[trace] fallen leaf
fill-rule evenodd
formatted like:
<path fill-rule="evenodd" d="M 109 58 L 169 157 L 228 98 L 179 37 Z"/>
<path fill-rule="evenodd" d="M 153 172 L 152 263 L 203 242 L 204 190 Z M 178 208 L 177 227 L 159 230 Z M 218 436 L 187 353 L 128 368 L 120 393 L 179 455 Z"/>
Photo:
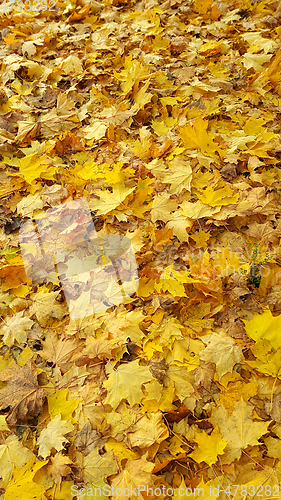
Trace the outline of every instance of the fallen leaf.
<path fill-rule="evenodd" d="M 28 361 L 22 368 L 15 364 L 8 368 L 5 369 L 0 372 L 0 380 L 8 383 L 4 388 L 0 389 L 0 401 L 1 409 L 10 407 L 11 409 L 7 418 L 7 422 L 12 426 L 16 425 L 17 422 L 24 422 L 33 417 L 37 417 L 42 410 L 46 394 L 44 389 L 39 387 L 37 379 L 37 374 L 36 369 L 32 361 Z"/>

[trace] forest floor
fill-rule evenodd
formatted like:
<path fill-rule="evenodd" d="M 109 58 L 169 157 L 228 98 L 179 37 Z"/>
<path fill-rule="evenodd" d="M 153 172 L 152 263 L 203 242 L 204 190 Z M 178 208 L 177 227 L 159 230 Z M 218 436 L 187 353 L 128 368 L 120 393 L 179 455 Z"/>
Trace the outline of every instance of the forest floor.
<path fill-rule="evenodd" d="M 60 0 L 4 0 L 1 6 L 0 155 L 0 499 L 9 500 L 150 499 L 197 498 L 227 500 L 281 498 L 281 199 L 280 192 L 281 170 L 280 122 L 281 110 L 281 7 L 273 0 L 255 1 L 243 0 L 144 0 L 66 1 Z"/>

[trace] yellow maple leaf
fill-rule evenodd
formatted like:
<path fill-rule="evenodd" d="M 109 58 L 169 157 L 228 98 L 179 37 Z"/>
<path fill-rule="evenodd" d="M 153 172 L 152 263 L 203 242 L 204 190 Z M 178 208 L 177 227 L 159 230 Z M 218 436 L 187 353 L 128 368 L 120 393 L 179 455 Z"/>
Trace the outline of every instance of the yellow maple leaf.
<path fill-rule="evenodd" d="M 175 200 L 171 200 L 170 198 L 170 194 L 166 193 L 162 193 L 160 194 L 154 198 L 152 205 L 151 214 L 151 218 L 152 222 L 156 222 L 157 220 L 161 220 L 165 222 L 169 221 L 171 217 L 171 212 L 177 208 L 178 202 Z"/>
<path fill-rule="evenodd" d="M 214 6 L 212 0 L 195 0 L 193 6 L 196 12 L 197 12 L 202 15 L 207 15 L 211 17 L 211 19 L 216 20 L 220 16 L 220 12 L 216 6 L 215 4 Z"/>
<path fill-rule="evenodd" d="M 167 363 L 171 362 L 178 366 L 182 366 L 186 367 L 189 371 L 193 371 L 199 364 L 199 357 L 192 352 L 189 352 L 190 346 L 190 341 L 189 337 L 184 339 L 175 339 L 172 347 L 171 351 L 166 358 Z"/>
<path fill-rule="evenodd" d="M 30 184 L 44 172 L 47 168 L 50 161 L 45 153 L 39 157 L 37 153 L 33 153 L 19 160 L 20 165 L 19 172 L 21 176 L 23 176 L 26 181 Z"/>
<path fill-rule="evenodd" d="M 23 198 L 17 205 L 17 213 L 21 215 L 23 217 L 32 217 L 35 210 L 38 210 L 43 208 L 43 202 L 41 198 L 40 197 L 39 193 L 35 193 L 37 194 L 31 195 L 31 194 Z"/>
<path fill-rule="evenodd" d="M 227 185 L 222 188 L 215 190 L 211 187 L 207 187 L 202 193 L 198 193 L 197 195 L 200 201 L 205 204 L 210 205 L 211 207 L 226 206 L 224 205 L 234 204 L 238 201 L 239 197 L 239 193 L 236 193 Z"/>
<path fill-rule="evenodd" d="M 98 489 L 100 487 L 103 492 L 103 488 L 106 484 L 104 480 L 107 476 L 116 474 L 118 471 L 118 466 L 114 458 L 113 450 L 110 450 L 100 456 L 99 451 L 97 446 L 83 459 L 83 463 L 84 479 L 86 484 L 90 486 Z M 99 498 L 104 498 L 104 494 Z"/>
<path fill-rule="evenodd" d="M 195 430 L 195 436 L 194 440 L 198 446 L 189 456 L 199 463 L 204 461 L 210 466 L 216 462 L 219 455 L 223 454 L 223 452 L 227 444 L 227 441 L 223 441 L 222 437 L 217 426 L 216 426 L 213 431 L 211 435 L 208 434 L 204 431 L 198 432 L 200 431 Z"/>
<path fill-rule="evenodd" d="M 178 194 L 184 189 L 190 192 L 191 188 L 192 174 L 193 174 L 191 166 L 188 160 L 183 156 L 177 156 L 169 162 L 169 170 L 165 172 L 162 178 L 162 182 L 171 184 L 170 191 L 171 194 Z"/>
<path fill-rule="evenodd" d="M 113 72 L 116 79 L 122 82 L 121 84 L 122 94 L 128 94 L 134 85 L 141 80 L 149 76 L 149 71 L 139 60 L 135 59 L 132 60 L 132 54 L 128 55 L 130 56 L 125 57 L 124 69 L 118 74 L 113 68 Z"/>
<path fill-rule="evenodd" d="M 156 134 L 159 136 L 164 136 L 169 131 L 169 127 L 162 121 L 157 120 L 153 120 L 151 123 L 151 126 Z"/>
<path fill-rule="evenodd" d="M 280 439 L 278 439 L 271 437 L 269 437 L 265 439 L 264 442 L 267 448 L 267 455 L 274 458 L 279 458 L 277 459 L 281 460 L 281 443 Z"/>
<path fill-rule="evenodd" d="M 254 446 L 260 444 L 258 440 L 261 436 L 267 432 L 267 428 L 270 422 L 257 422 L 253 421 L 252 416 L 253 409 L 241 398 L 240 401 L 236 403 L 235 408 L 231 416 L 229 416 L 227 410 L 221 405 L 214 409 L 210 420 L 214 426 L 218 426 L 224 440 L 228 442 L 228 443 L 224 451 L 224 455 L 221 459 L 223 464 L 231 464 L 235 459 L 239 460 L 243 449 L 247 448 L 249 445 Z"/>
<path fill-rule="evenodd" d="M 193 223 L 192 221 L 188 220 L 181 208 L 178 210 L 174 211 L 171 215 L 170 219 L 167 223 L 166 228 L 168 229 L 172 229 L 173 231 L 173 235 L 174 235 L 178 238 L 180 242 L 186 242 L 190 239 L 189 238 L 187 231 L 189 229 L 192 227 Z"/>
<path fill-rule="evenodd" d="M 48 460 L 44 461 L 40 461 L 33 465 L 34 461 L 33 457 L 22 469 L 16 470 L 12 479 L 9 483 L 5 492 L 4 496 L 4 500 L 42 500 L 45 489 L 41 484 L 35 483 L 33 479 L 37 471 L 38 471 L 47 464 Z"/>
<path fill-rule="evenodd" d="M 220 207 L 211 207 L 205 204 L 198 200 L 194 203 L 195 202 L 191 202 L 183 201 L 181 204 L 181 209 L 183 214 L 187 217 L 191 219 L 199 219 L 205 217 L 212 216 L 216 213 L 220 211 Z"/>
<path fill-rule="evenodd" d="M 5 323 L 1 328 L 0 332 L 3 336 L 3 343 L 8 346 L 12 346 L 15 340 L 20 344 L 26 342 L 27 338 L 27 330 L 30 330 L 34 322 L 28 318 L 23 316 L 23 310 L 11 316 L 5 318 Z"/>
<path fill-rule="evenodd" d="M 203 341 L 207 343 L 207 347 L 199 352 L 199 358 L 205 361 L 217 364 L 216 365 L 218 374 L 220 378 L 225 374 L 232 371 L 235 364 L 240 363 L 244 361 L 244 357 L 242 353 L 241 348 L 237 346 L 233 339 L 227 336 L 223 336 L 217 333 L 213 333 L 203 337 Z"/>
<path fill-rule="evenodd" d="M 83 166 L 78 163 L 75 167 L 75 171 L 78 175 L 80 177 L 85 180 L 93 179 L 94 180 L 103 179 L 110 164 L 105 163 L 101 164 L 96 163 L 92 158 L 91 160 L 83 162 Z"/>
<path fill-rule="evenodd" d="M 119 183 L 113 186 L 113 192 L 105 191 L 98 191 L 99 200 L 91 198 L 88 204 L 91 211 L 95 211 L 97 210 L 100 215 L 105 215 L 112 211 L 120 206 L 127 197 L 134 191 L 135 187 L 129 188 L 125 187 L 123 183 Z"/>
<path fill-rule="evenodd" d="M 104 402 L 111 405 L 113 409 L 116 409 L 122 399 L 127 399 L 130 404 L 133 405 L 139 402 L 144 396 L 141 388 L 142 384 L 153 379 L 153 377 L 148 367 L 139 365 L 138 360 L 134 360 L 126 365 L 120 365 L 115 371 L 110 363 L 107 364 L 107 373 L 109 373 L 109 377 L 103 384 L 107 391 L 107 395 Z"/>
<path fill-rule="evenodd" d="M 247 363 L 252 367 L 260 372 L 270 376 L 275 377 L 281 378 L 281 356 L 280 358 L 281 350 L 280 346 L 275 352 L 273 349 L 270 342 L 267 340 L 260 340 L 251 348 L 252 352 L 257 359 L 253 361 L 247 359 Z"/>
<path fill-rule="evenodd" d="M 126 445 L 123 441 L 119 442 L 112 438 L 109 438 L 106 442 L 104 446 L 106 450 L 111 451 L 112 451 L 117 458 L 119 463 L 125 458 L 128 459 L 133 460 L 138 458 L 138 455 L 126 446 Z"/>
<path fill-rule="evenodd" d="M 71 473 L 71 468 L 66 464 L 71 464 L 72 462 L 68 456 L 64 456 L 61 452 L 57 452 L 55 456 L 51 458 L 52 464 L 48 466 L 47 472 L 48 476 L 52 478 L 54 481 L 56 485 L 61 486 L 62 477 L 67 475 Z"/>
<path fill-rule="evenodd" d="M 238 252 L 231 252 L 229 248 L 219 248 L 215 254 L 213 259 L 214 265 L 218 274 L 223 276 L 227 276 L 239 270 L 240 267 L 239 256 Z"/>
<path fill-rule="evenodd" d="M 200 228 L 198 232 L 191 235 L 190 236 L 196 243 L 197 247 L 205 249 L 208 247 L 207 243 L 211 236 L 210 232 L 207 232 L 207 233 L 201 229 Z"/>
<path fill-rule="evenodd" d="M 41 290 L 32 296 L 33 304 L 30 309 L 31 314 L 35 314 L 37 318 L 40 325 L 45 326 L 47 322 L 50 317 L 55 317 L 61 319 L 67 312 L 67 311 L 65 306 L 56 301 L 59 291 L 53 292 L 49 292 L 47 288 L 43 287 Z"/>
<path fill-rule="evenodd" d="M 132 447 L 137 446 L 142 448 L 151 446 L 155 443 L 160 443 L 164 440 L 169 437 L 169 432 L 166 426 L 164 425 L 162 413 L 158 412 L 159 413 L 147 413 L 136 423 L 135 427 L 136 431 L 128 433 L 128 438 L 130 442 Z"/>
<path fill-rule="evenodd" d="M 186 127 L 180 128 L 179 135 L 183 142 L 184 146 L 188 149 L 200 149 L 202 153 L 217 159 L 216 151 L 218 152 L 220 151 L 218 143 L 213 142 L 214 134 L 207 132 L 208 125 L 208 121 L 203 119 L 200 117 L 195 120 L 192 127 L 189 123 Z"/>
<path fill-rule="evenodd" d="M 91 125 L 88 126 L 83 129 L 85 139 L 90 140 L 95 139 L 93 140 L 98 140 L 105 135 L 106 129 L 107 131 L 107 127 L 105 124 L 98 121 L 94 121 Z"/>
<path fill-rule="evenodd" d="M 121 491 L 121 495 L 116 496 L 116 495 L 113 496 L 114 500 L 118 498 L 120 500 L 128 500 L 128 495 L 126 495 L 126 491 L 133 491 L 133 494 L 140 499 L 142 496 L 136 494 L 140 486 L 145 493 L 147 487 L 153 487 L 153 481 L 151 473 L 155 465 L 154 463 L 146 461 L 145 459 L 139 459 L 137 460 L 127 460 L 125 467 L 112 481 L 112 485 L 116 492 L 117 487 Z"/>
<path fill-rule="evenodd" d="M 80 58 L 72 54 L 71 55 L 64 59 L 61 64 L 61 68 L 64 74 L 73 76 L 77 76 L 83 73 L 83 68 Z"/>
<path fill-rule="evenodd" d="M 64 420 L 69 420 L 73 423 L 76 423 L 75 419 L 72 416 L 73 411 L 77 408 L 79 404 L 79 400 L 67 400 L 68 389 L 60 389 L 52 396 L 48 396 L 48 408 L 51 419 L 55 418 L 56 415 L 61 414 L 61 418 Z"/>
<path fill-rule="evenodd" d="M 63 442 L 68 442 L 68 439 L 64 436 L 73 430 L 74 430 L 74 426 L 68 421 L 62 420 L 60 413 L 51 420 L 45 428 L 43 428 L 37 441 L 39 447 L 38 454 L 44 458 L 50 455 L 52 448 L 54 448 L 58 451 L 63 450 Z"/>
<path fill-rule="evenodd" d="M 266 339 L 270 342 L 271 346 L 275 349 L 279 348 L 281 344 L 281 325 L 280 316 L 273 316 L 271 312 L 268 307 L 268 310 L 261 315 L 256 313 L 251 320 L 243 320 L 245 327 L 246 332 L 249 337 L 256 341 L 262 339 Z"/>
<path fill-rule="evenodd" d="M 10 479 L 15 467 L 19 469 L 22 467 L 34 457 L 33 453 L 27 448 L 22 445 L 22 444 L 15 435 L 11 435 L 6 438 L 5 443 L 0 445 L 0 473 L 2 480 L 2 484 L 4 488 L 8 485 Z"/>
<path fill-rule="evenodd" d="M 257 72 L 261 73 L 264 71 L 263 64 L 269 61 L 273 56 L 273 54 L 254 54 L 247 52 L 242 57 L 242 63 L 245 67 L 247 70 L 251 68 L 252 68 Z"/>
<path fill-rule="evenodd" d="M 188 271 L 178 271 L 173 268 L 173 266 L 167 266 L 161 275 L 159 282 L 155 284 L 155 288 L 158 293 L 162 290 L 163 291 L 168 291 L 175 297 L 186 297 L 185 290 L 183 283 L 191 283 L 200 282 L 200 280 L 197 280 L 190 277 Z"/>

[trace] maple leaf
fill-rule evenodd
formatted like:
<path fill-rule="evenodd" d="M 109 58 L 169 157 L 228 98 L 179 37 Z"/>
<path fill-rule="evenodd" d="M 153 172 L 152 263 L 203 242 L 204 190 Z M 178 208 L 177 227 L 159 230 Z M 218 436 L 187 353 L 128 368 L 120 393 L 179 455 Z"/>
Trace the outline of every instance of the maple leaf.
<path fill-rule="evenodd" d="M 30 57 L 35 54 L 36 54 L 36 49 L 37 51 L 36 45 L 43 45 L 45 41 L 37 39 L 39 40 L 33 40 L 27 41 L 22 44 L 22 52 L 23 54 L 27 53 L 29 57 Z"/>
<path fill-rule="evenodd" d="M 29 418 L 38 416 L 38 415 L 42 409 L 46 394 L 44 389 L 39 387 L 37 379 L 37 374 L 36 369 L 32 361 L 28 361 L 23 367 L 19 367 L 17 364 L 13 364 L 10 368 L 5 369 L 0 372 L 0 380 L 8 382 L 5 388 L 0 389 L 0 401 L 1 409 L 4 408 L 11 407 L 11 411 L 6 421 L 11 425 L 15 425 L 17 421 L 23 422 Z"/>
<path fill-rule="evenodd" d="M 223 188 L 215 190 L 208 186 L 202 193 L 198 193 L 197 195 L 200 201 L 205 204 L 209 205 L 213 207 L 221 206 L 225 205 L 234 204 L 238 201 L 239 197 L 238 193 L 234 194 L 234 193 L 228 185 Z"/>
<path fill-rule="evenodd" d="M 211 417 L 211 422 L 214 426 L 218 426 L 223 439 L 228 443 L 224 451 L 224 455 L 221 459 L 222 463 L 229 464 L 236 459 L 239 460 L 243 449 L 247 448 L 248 445 L 254 446 L 259 444 L 258 440 L 262 435 L 266 433 L 269 422 L 257 422 L 253 421 L 252 416 L 253 411 L 241 397 L 240 401 L 236 403 L 235 408 L 231 416 L 229 416 L 227 410 L 222 405 L 217 408 L 215 408 Z"/>
<path fill-rule="evenodd" d="M 42 500 L 45 489 L 41 484 L 34 482 L 34 477 L 37 471 L 38 471 L 47 464 L 48 461 L 41 461 L 34 464 L 34 457 L 26 465 L 20 469 L 15 471 L 12 479 L 9 483 L 6 489 L 4 496 L 4 500 Z"/>
<path fill-rule="evenodd" d="M 168 291 L 175 297 L 182 297 L 186 296 L 185 292 L 184 283 L 195 283 L 201 281 L 190 277 L 188 271 L 179 271 L 175 270 L 172 266 L 167 266 L 163 273 L 162 272 L 159 282 L 159 286 L 157 283 L 155 286 L 156 291 L 159 293 L 161 289 L 164 291 Z"/>
<path fill-rule="evenodd" d="M 109 403 L 115 410 L 123 398 L 128 400 L 131 405 L 138 403 L 144 395 L 141 389 L 142 384 L 152 380 L 152 374 L 147 366 L 140 366 L 137 359 L 136 360 L 124 365 L 120 365 L 115 371 L 110 363 L 107 364 L 106 370 L 109 375 L 108 379 L 103 384 L 107 391 L 107 395 L 105 399 L 105 404 Z"/>
<path fill-rule="evenodd" d="M 169 221 L 169 220 L 171 216 L 171 212 L 177 208 L 177 204 L 176 200 L 172 200 L 170 199 L 170 195 L 166 193 L 161 193 L 161 194 L 154 198 L 152 205 L 151 212 L 151 218 L 152 222 L 154 222 L 158 220 L 161 220 L 165 222 Z"/>
<path fill-rule="evenodd" d="M 194 410 L 196 402 L 194 398 L 190 397 L 193 392 L 194 394 L 194 389 L 191 382 L 193 381 L 193 376 L 189 370 L 185 367 L 179 367 L 174 364 L 170 364 L 166 374 L 169 380 L 173 381 L 175 386 L 175 392 L 182 403 L 186 398 L 190 398 L 190 402 L 189 404 Z"/>
<path fill-rule="evenodd" d="M 273 54 L 254 54 L 246 52 L 242 58 L 242 62 L 246 68 L 247 69 L 253 68 L 254 70 L 258 72 L 262 72 L 264 68 L 263 69 L 263 64 L 269 61 L 273 56 Z"/>
<path fill-rule="evenodd" d="M 112 211 L 120 206 L 127 197 L 129 195 L 133 192 L 135 188 L 126 188 L 122 183 L 113 186 L 113 192 L 105 191 L 99 191 L 98 195 L 100 199 L 99 200 L 95 199 L 90 199 L 89 204 L 90 210 L 97 210 L 100 215 L 105 215 Z"/>
<path fill-rule="evenodd" d="M 140 459 L 136 460 L 128 460 L 123 471 L 118 474 L 112 481 L 112 485 L 116 492 L 116 488 L 121 488 L 121 494 L 120 496 L 121 500 L 125 500 L 126 497 L 125 492 L 125 488 L 129 488 L 129 491 L 133 490 L 135 496 L 139 499 L 144 498 L 138 494 L 138 486 L 141 485 L 144 487 L 144 491 L 146 491 L 146 488 L 150 486 L 151 487 L 153 483 L 151 473 L 154 468 L 154 464 L 150 462 Z"/>
<path fill-rule="evenodd" d="M 53 292 L 49 292 L 45 287 L 38 292 L 32 296 L 33 304 L 30 309 L 31 315 L 35 314 L 37 319 L 41 326 L 46 326 L 47 322 L 50 317 L 55 317 L 61 319 L 66 313 L 66 308 L 64 305 L 60 304 L 55 300 L 59 293 L 59 291 Z"/>
<path fill-rule="evenodd" d="M 81 340 L 73 338 L 68 338 L 60 337 L 54 332 L 50 332 L 46 335 L 46 339 L 43 343 L 43 348 L 40 352 L 40 356 L 44 359 L 52 362 L 60 367 L 69 367 L 73 364 L 72 358 L 83 343 Z"/>
<path fill-rule="evenodd" d="M 173 233 L 177 238 L 178 238 L 180 242 L 188 241 L 189 236 L 188 238 L 187 228 L 188 230 L 192 226 L 192 222 L 188 221 L 188 220 L 185 215 L 183 210 L 180 208 L 181 209 L 175 211 L 170 215 L 170 219 L 166 225 L 167 229 L 171 229 L 172 227 Z"/>
<path fill-rule="evenodd" d="M 107 126 L 103 123 L 96 121 L 95 120 L 92 124 L 87 127 L 84 128 L 84 138 L 88 140 L 94 139 L 97 140 L 104 136 L 107 129 Z"/>
<path fill-rule="evenodd" d="M 166 439 L 169 435 L 167 427 L 163 424 L 162 419 L 162 413 L 150 413 L 152 414 L 147 414 L 139 420 L 135 425 L 136 430 L 132 433 L 128 433 L 128 438 L 130 442 L 132 447 L 136 446 L 143 447 L 148 447 L 155 443 L 159 443 Z"/>
<path fill-rule="evenodd" d="M 76 56 L 71 54 L 61 62 L 61 67 L 65 74 L 70 74 L 74 76 L 80 75 L 83 71 L 83 67 L 81 62 L 79 58 Z"/>
<path fill-rule="evenodd" d="M 72 414 L 75 410 L 79 404 L 79 401 L 75 400 L 67 400 L 68 389 L 61 389 L 56 391 L 54 395 L 48 397 L 48 408 L 51 419 L 53 419 L 56 415 L 60 414 L 63 420 L 69 420 L 73 423 L 76 421 L 72 418 Z"/>
<path fill-rule="evenodd" d="M 32 217 L 35 210 L 44 208 L 43 207 L 43 203 L 38 193 L 34 195 L 29 195 L 23 198 L 17 205 L 17 213 L 24 217 Z"/>
<path fill-rule="evenodd" d="M 281 371 L 281 360 L 280 356 L 281 352 L 280 346 L 276 351 L 271 346 L 272 344 L 267 340 L 260 340 L 251 348 L 252 352 L 257 359 L 255 361 L 247 360 L 248 364 L 262 373 L 276 377 L 280 378 L 281 376 L 280 369 Z"/>
<path fill-rule="evenodd" d="M 86 484 L 95 488 L 99 488 L 103 489 L 106 484 L 104 480 L 107 477 L 117 473 L 118 471 L 118 466 L 114 458 L 113 450 L 108 451 L 100 456 L 98 449 L 96 448 L 83 458 L 83 468 L 85 480 Z"/>
<path fill-rule="evenodd" d="M 39 158 L 37 152 L 30 154 L 19 160 L 20 166 L 19 172 L 29 184 L 30 184 L 44 172 L 47 168 L 50 162 L 48 159 L 47 154 L 44 154 L 41 156 Z"/>
<path fill-rule="evenodd" d="M 106 450 L 110 450 L 114 452 L 114 456 L 118 459 L 118 464 L 121 464 L 121 460 L 125 458 L 130 460 L 134 460 L 138 458 L 138 454 L 129 449 L 124 442 L 118 442 L 114 439 L 112 438 L 107 439 L 107 440 L 105 444 L 105 448 Z"/>
<path fill-rule="evenodd" d="M 30 329 L 34 323 L 34 322 L 28 318 L 23 316 L 23 311 L 20 311 L 13 316 L 5 318 L 5 325 L 1 328 L 0 332 L 3 336 L 3 343 L 9 346 L 12 346 L 16 340 L 20 344 L 26 342 L 27 338 L 27 330 L 31 330 Z"/>
<path fill-rule="evenodd" d="M 224 442 L 220 433 L 218 427 L 215 427 L 211 435 L 208 435 L 206 432 L 202 431 L 201 432 L 195 431 L 195 435 L 194 440 L 198 446 L 190 455 L 195 461 L 199 463 L 204 461 L 210 466 L 217 461 L 218 455 L 222 454 L 227 444 L 227 441 Z"/>
<path fill-rule="evenodd" d="M 39 447 L 38 454 L 45 458 L 50 455 L 52 448 L 54 448 L 58 451 L 63 450 L 63 443 L 68 441 L 68 439 L 64 437 L 75 428 L 69 421 L 62 420 L 60 414 L 57 414 L 48 424 L 41 432 L 37 441 Z"/>
<path fill-rule="evenodd" d="M 40 194 L 42 201 L 44 205 L 48 204 L 49 206 L 53 207 L 59 204 L 59 202 L 65 198 L 66 198 L 68 194 L 67 189 L 63 187 L 59 184 L 54 184 L 51 186 L 44 186 Z"/>
<path fill-rule="evenodd" d="M 220 150 L 219 145 L 213 142 L 214 134 L 208 133 L 207 131 L 208 125 L 208 121 L 201 118 L 197 118 L 192 127 L 190 124 L 185 127 L 180 128 L 179 136 L 182 140 L 184 145 L 187 149 L 191 149 L 195 148 L 201 150 L 203 154 L 216 158 L 215 152 Z"/>
<path fill-rule="evenodd" d="M 99 433 L 93 429 L 91 423 L 88 421 L 83 427 L 81 431 L 76 435 L 74 442 L 76 446 L 84 455 L 88 455 L 91 451 L 96 449 L 101 450 L 108 438 L 102 438 L 100 433 Z"/>
<path fill-rule="evenodd" d="M 61 451 L 57 452 L 55 456 L 51 457 L 51 460 L 52 464 L 48 466 L 47 474 L 53 479 L 56 485 L 60 488 L 62 479 L 63 476 L 67 476 L 70 472 L 71 474 L 71 468 L 67 465 L 72 463 L 72 462 L 69 457 L 63 455 Z"/>
<path fill-rule="evenodd" d="M 27 277 L 25 271 L 24 266 L 18 265 L 12 266 L 14 265 L 8 265 L 10 266 L 3 267 L 0 270 L 0 278 L 4 278 L 4 282 L 2 284 L 2 291 L 4 292 L 13 288 L 16 288 L 20 286 L 25 283 L 29 285 L 31 284 L 31 280 Z"/>
<path fill-rule="evenodd" d="M 225 337 L 216 333 L 213 333 L 203 337 L 203 341 L 207 343 L 207 347 L 203 350 L 199 352 L 199 358 L 205 361 L 216 364 L 218 374 L 220 379 L 225 373 L 232 372 L 234 364 L 240 363 L 244 361 L 244 357 L 240 348 L 236 345 L 235 341 L 231 338 L 226 336 Z"/>
<path fill-rule="evenodd" d="M 263 339 L 268 340 L 273 348 L 277 350 L 280 346 L 281 336 L 281 325 L 279 316 L 273 316 L 269 309 L 261 315 L 256 313 L 251 320 L 244 320 L 245 328 L 246 332 L 248 336 L 256 341 Z"/>
<path fill-rule="evenodd" d="M 209 363 L 202 361 L 201 360 L 199 365 L 194 372 L 194 379 L 196 386 L 201 386 L 207 389 L 209 389 L 211 386 L 215 369 L 214 365 L 213 363 Z"/>
<path fill-rule="evenodd" d="M 10 480 L 15 467 L 19 469 L 22 467 L 34 457 L 33 453 L 27 448 L 23 446 L 16 436 L 11 435 L 6 438 L 5 443 L 0 445 L 0 474 L 3 483 L 3 487 L 6 488 Z"/>

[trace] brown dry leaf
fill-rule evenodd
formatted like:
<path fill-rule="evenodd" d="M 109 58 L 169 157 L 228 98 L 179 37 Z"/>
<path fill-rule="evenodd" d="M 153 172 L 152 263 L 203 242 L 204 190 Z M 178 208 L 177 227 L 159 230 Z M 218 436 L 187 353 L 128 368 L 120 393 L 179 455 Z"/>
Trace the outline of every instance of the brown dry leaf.
<path fill-rule="evenodd" d="M 103 438 L 97 431 L 93 430 L 93 429 L 91 424 L 89 420 L 83 427 L 81 431 L 77 435 L 74 441 L 74 443 L 79 451 L 81 451 L 84 455 L 88 455 L 92 450 L 96 448 L 101 451 L 108 438 Z"/>
<path fill-rule="evenodd" d="M 197 387 L 201 386 L 207 389 L 210 389 L 215 371 L 215 365 L 214 363 L 210 363 L 200 360 L 200 365 L 195 369 L 194 374 L 194 381 Z"/>
<path fill-rule="evenodd" d="M 71 471 L 71 469 L 68 464 L 71 464 L 72 462 L 69 457 L 63 455 L 61 451 L 55 454 L 55 456 L 51 457 L 51 460 L 52 464 L 48 466 L 47 471 L 47 475 L 51 477 L 57 486 L 60 488 L 62 479 L 63 477 L 68 475 Z"/>
<path fill-rule="evenodd" d="M 279 394 L 273 396 L 272 401 L 265 400 L 264 404 L 264 408 L 267 414 L 275 421 L 279 424 L 281 424 L 281 394 Z"/>
<path fill-rule="evenodd" d="M 0 389 L 0 400 L 1 410 L 10 407 L 11 409 L 7 418 L 8 425 L 14 426 L 19 422 L 21 423 L 38 416 L 42 409 L 46 397 L 46 393 L 44 389 L 39 387 L 37 379 L 37 371 L 32 361 L 28 361 L 23 367 L 19 367 L 16 363 L 9 368 L 5 369 L 0 372 L 0 380 L 8 383 L 4 388 Z"/>
<path fill-rule="evenodd" d="M 45 186 L 43 189 L 40 194 L 44 205 L 47 204 L 53 207 L 59 204 L 63 199 L 67 197 L 68 194 L 67 189 L 58 184 L 55 184 L 51 186 Z"/>
<path fill-rule="evenodd" d="M 46 340 L 42 342 L 43 348 L 40 352 L 40 356 L 48 362 L 52 362 L 53 364 L 65 369 L 69 369 L 73 364 L 73 359 L 78 350 L 79 350 L 84 343 L 80 340 L 76 339 L 72 337 L 70 338 L 59 337 L 55 332 L 49 332 L 46 336 Z"/>

